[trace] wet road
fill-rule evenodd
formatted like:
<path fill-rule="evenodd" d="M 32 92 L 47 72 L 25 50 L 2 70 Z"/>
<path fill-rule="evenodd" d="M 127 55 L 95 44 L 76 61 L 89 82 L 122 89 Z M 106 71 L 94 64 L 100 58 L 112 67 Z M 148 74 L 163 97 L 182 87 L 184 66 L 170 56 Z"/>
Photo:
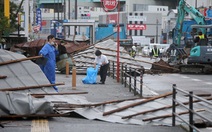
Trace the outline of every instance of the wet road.
<path fill-rule="evenodd" d="M 172 85 L 175 84 L 176 84 L 178 88 L 188 91 L 200 91 L 210 93 L 212 93 L 212 84 L 211 79 L 212 75 L 200 75 L 182 74 L 163 74 L 147 75 L 148 74 L 144 75 L 144 85 L 145 85 L 149 88 L 158 93 L 162 93 L 165 91 L 171 91 L 172 89 Z"/>

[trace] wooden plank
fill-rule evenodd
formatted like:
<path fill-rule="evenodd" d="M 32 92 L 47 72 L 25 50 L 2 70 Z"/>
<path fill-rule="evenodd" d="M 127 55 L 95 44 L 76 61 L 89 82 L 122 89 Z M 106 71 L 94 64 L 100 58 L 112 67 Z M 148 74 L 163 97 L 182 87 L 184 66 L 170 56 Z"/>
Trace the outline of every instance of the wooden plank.
<path fill-rule="evenodd" d="M 20 59 L 12 60 L 4 62 L 2 62 L 1 61 L 0 66 L 10 64 L 19 62 L 29 60 L 35 59 L 42 58 L 42 56 L 36 56 L 32 57 L 24 58 Z"/>
<path fill-rule="evenodd" d="M 103 102 L 102 103 L 88 104 L 60 104 L 62 103 L 58 104 L 56 104 L 53 106 L 58 108 L 59 107 L 72 108 L 87 107 L 98 106 L 108 104 L 121 102 L 126 101 L 140 99 L 142 98 L 131 98 L 129 99 L 115 100 Z"/>
<path fill-rule="evenodd" d="M 172 95 L 172 92 L 168 92 L 170 93 L 165 93 L 165 94 L 153 97 L 145 100 L 130 104 L 131 105 L 124 106 L 113 110 L 109 111 L 103 113 L 103 116 L 109 115 L 113 113 L 121 111 L 126 109 L 132 107 L 146 103 L 157 99 L 162 98 L 167 96 Z"/>
<path fill-rule="evenodd" d="M 4 79 L 8 77 L 6 76 L 1 76 L 0 74 L 0 79 Z"/>
<path fill-rule="evenodd" d="M 32 89 L 46 87 L 54 86 L 59 85 L 64 85 L 65 84 L 63 81 L 62 83 L 50 84 L 39 85 L 31 86 L 20 87 L 12 88 L 8 88 L 0 89 L 0 91 L 16 91 L 21 90 Z"/>
<path fill-rule="evenodd" d="M 65 95 L 78 94 L 88 94 L 88 92 L 62 92 L 64 93 L 60 92 L 62 93 L 41 93 L 31 94 L 32 96 L 45 95 Z"/>

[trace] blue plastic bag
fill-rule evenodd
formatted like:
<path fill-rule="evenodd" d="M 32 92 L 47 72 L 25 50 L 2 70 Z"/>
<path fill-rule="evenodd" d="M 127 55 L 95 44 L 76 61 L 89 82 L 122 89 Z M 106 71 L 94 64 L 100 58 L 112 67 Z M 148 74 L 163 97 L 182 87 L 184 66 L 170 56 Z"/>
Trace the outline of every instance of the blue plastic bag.
<path fill-rule="evenodd" d="M 99 67 L 97 64 L 96 68 L 91 67 L 87 68 L 86 75 L 86 77 L 82 79 L 82 82 L 85 84 L 96 84 L 97 75 L 98 71 L 98 67 Z"/>

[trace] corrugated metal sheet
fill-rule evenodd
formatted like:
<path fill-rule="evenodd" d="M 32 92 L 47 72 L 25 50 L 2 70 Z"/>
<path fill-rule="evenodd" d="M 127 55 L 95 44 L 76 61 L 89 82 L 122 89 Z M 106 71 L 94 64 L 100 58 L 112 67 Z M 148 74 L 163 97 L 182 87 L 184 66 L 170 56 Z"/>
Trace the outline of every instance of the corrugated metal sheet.
<path fill-rule="evenodd" d="M 168 98 L 163 98 L 126 109 L 122 111 L 111 114 L 112 115 L 103 116 L 103 113 L 118 108 L 123 107 L 142 100 L 140 99 L 118 103 L 109 104 L 96 107 L 92 107 L 76 108 L 74 110 L 58 111 L 59 113 L 75 112 L 89 119 L 97 119 L 106 121 L 110 122 L 114 122 L 128 124 L 137 124 L 142 125 L 146 124 L 165 125 L 171 125 L 172 118 L 163 118 L 151 121 L 144 122 L 142 119 L 155 116 L 159 116 L 165 114 L 170 114 L 172 113 L 171 109 L 166 109 L 155 112 L 145 114 L 137 116 L 132 118 L 126 119 L 122 119 L 123 116 L 125 116 L 143 111 L 161 107 L 172 104 L 171 97 L 166 97 Z M 46 108 L 40 107 L 46 103 L 56 101 L 63 102 L 67 102 L 67 104 L 92 104 L 92 102 L 87 101 L 85 97 L 74 95 L 57 95 L 47 96 L 42 99 L 38 99 L 28 96 L 28 93 L 47 93 L 54 92 L 54 89 L 50 87 L 43 87 L 45 88 L 37 89 L 23 90 L 16 92 L 9 92 L 10 98 L 7 94 L 8 92 L 1 92 L 0 100 L 0 104 L 1 108 L 5 108 L 4 110 L 0 110 L 0 115 L 9 114 L 36 114 L 36 112 L 44 112 L 45 109 L 51 109 L 53 105 L 48 105 L 50 106 Z M 49 83 L 47 79 L 40 69 L 36 64 L 31 61 L 25 61 L 6 65 L 0 65 L 0 76 L 4 75 L 8 77 L 5 79 L 0 79 L 0 89 L 5 88 L 28 86 L 45 84 Z M 19 54 L 3 50 L 0 49 L 0 62 L 3 62 L 16 59 L 24 58 L 24 56 Z M 87 52 L 86 56 L 94 57 L 93 52 L 98 46 L 103 45 L 100 47 L 104 48 L 115 49 L 114 47 L 117 46 L 110 40 L 109 40 L 96 45 L 92 48 L 82 52 L 83 53 Z M 116 54 L 105 50 L 102 50 L 104 54 L 108 54 L 108 58 L 111 60 L 116 60 L 116 56 L 111 56 Z M 78 62 L 85 60 L 85 57 L 81 53 L 81 56 L 79 52 L 75 58 Z M 177 99 L 184 102 L 189 100 L 188 99 L 179 95 Z M 185 108 L 177 107 L 177 112 L 186 111 Z M 201 105 L 196 105 L 193 109 L 197 109 L 201 108 Z M 188 114 L 182 117 L 186 120 L 188 120 Z M 125 62 L 129 59 L 122 58 L 121 61 Z M 139 63 L 135 61 L 135 62 L 131 61 L 132 65 Z M 92 59 L 85 61 L 92 62 Z M 204 113 L 208 114 L 209 109 Z M 126 54 L 120 56 L 124 56 L 128 58 Z M 22 106 L 31 106 L 26 108 Z M 122 47 L 119 51 L 123 51 Z M 6 107 L 12 105 L 14 107 Z M 133 60 L 132 58 L 128 60 Z M 78 66 L 81 65 L 77 63 Z M 5 110 L 7 108 L 10 110 Z"/>
<path fill-rule="evenodd" d="M 76 63 L 77 69 L 91 67 L 89 66 L 93 66 L 95 56 L 95 52 L 98 48 L 104 55 L 106 55 L 112 66 L 112 62 L 116 62 L 115 63 L 116 66 L 117 56 L 117 43 L 114 41 L 110 39 L 96 44 L 92 46 L 73 55 L 73 58 Z M 123 49 L 125 48 L 120 46 L 119 49 L 120 52 L 119 56 L 120 56 L 119 62 L 125 65 L 127 64 L 130 67 L 141 69 L 142 65 L 138 62 L 132 57 L 128 54 L 130 53 Z"/>
<path fill-rule="evenodd" d="M 13 45 L 15 46 L 13 48 L 12 46 L 12 51 L 14 51 L 13 49 L 16 48 L 20 48 L 22 52 L 23 49 L 25 52 L 24 54 L 28 56 L 37 56 L 40 50 L 47 41 L 46 39 L 39 39 L 37 40 L 36 40 L 29 42 Z M 75 42 L 69 41 L 65 41 L 61 42 L 61 40 L 56 40 L 56 43 L 60 44 L 59 45 L 59 51 L 62 50 L 63 50 L 62 52 L 64 52 L 69 53 L 69 54 L 74 52 L 79 49 L 87 46 L 89 42 L 87 41 L 76 42 L 78 43 L 76 44 Z M 63 47 L 65 47 L 65 52 L 64 50 Z"/>

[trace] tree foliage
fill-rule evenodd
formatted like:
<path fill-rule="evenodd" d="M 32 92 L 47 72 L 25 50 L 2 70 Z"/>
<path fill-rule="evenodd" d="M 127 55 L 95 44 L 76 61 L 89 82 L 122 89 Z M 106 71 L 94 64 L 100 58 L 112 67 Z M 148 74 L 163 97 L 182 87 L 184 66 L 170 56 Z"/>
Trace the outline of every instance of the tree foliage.
<path fill-rule="evenodd" d="M 17 5 L 12 2 L 10 2 L 10 20 L 6 17 L 4 15 L 4 0 L 1 0 L 0 3 L 0 42 L 2 37 L 2 36 L 9 33 L 16 31 L 18 27 L 16 12 L 18 8 L 18 5 Z"/>

